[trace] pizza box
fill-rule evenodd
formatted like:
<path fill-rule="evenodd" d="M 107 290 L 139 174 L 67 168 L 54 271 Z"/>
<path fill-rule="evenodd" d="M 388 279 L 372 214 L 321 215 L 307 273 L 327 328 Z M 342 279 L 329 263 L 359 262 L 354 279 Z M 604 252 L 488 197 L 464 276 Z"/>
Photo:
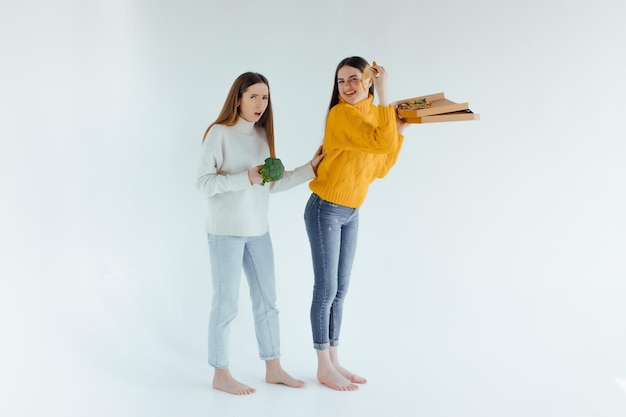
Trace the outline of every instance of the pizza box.
<path fill-rule="evenodd" d="M 394 105 L 397 113 L 399 117 L 409 123 L 445 122 L 450 121 L 476 120 L 480 117 L 469 109 L 469 102 L 457 103 L 446 98 L 444 92 L 395 101 Z"/>
<path fill-rule="evenodd" d="M 480 117 L 479 114 L 473 113 L 470 109 L 455 112 L 445 113 L 426 116 L 404 118 L 402 119 L 408 123 L 422 123 L 445 122 L 458 121 L 475 120 L 479 120 Z"/>

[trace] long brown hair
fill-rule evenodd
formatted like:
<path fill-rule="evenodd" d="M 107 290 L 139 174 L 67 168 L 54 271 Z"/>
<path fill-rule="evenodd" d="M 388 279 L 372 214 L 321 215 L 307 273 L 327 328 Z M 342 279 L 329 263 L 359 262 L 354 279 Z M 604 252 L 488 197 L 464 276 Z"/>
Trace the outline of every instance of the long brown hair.
<path fill-rule="evenodd" d="M 216 120 L 210 124 L 205 133 L 202 140 L 203 143 L 209 131 L 213 125 L 219 124 L 229 126 L 233 126 L 237 121 L 239 117 L 239 110 L 237 104 L 246 90 L 251 86 L 258 83 L 262 83 L 266 85 L 268 89 L 268 105 L 264 113 L 254 126 L 259 126 L 265 129 L 266 134 L 271 157 L 275 158 L 274 139 L 273 114 L 271 102 L 271 95 L 269 92 L 269 83 L 266 77 L 258 73 L 250 72 L 246 72 L 237 77 L 231 87 L 221 111 Z"/>
<path fill-rule="evenodd" d="M 357 69 L 363 73 L 369 65 L 367 61 L 363 58 L 358 56 L 351 56 L 353 57 L 348 57 L 339 62 L 336 69 L 334 77 L 333 85 L 334 85 L 329 107 L 328 111 L 337 104 L 339 103 L 339 96 L 340 98 L 338 83 L 337 84 L 338 71 L 344 66 L 349 66 Z M 374 96 L 374 87 L 373 82 L 369 89 L 368 93 Z"/>

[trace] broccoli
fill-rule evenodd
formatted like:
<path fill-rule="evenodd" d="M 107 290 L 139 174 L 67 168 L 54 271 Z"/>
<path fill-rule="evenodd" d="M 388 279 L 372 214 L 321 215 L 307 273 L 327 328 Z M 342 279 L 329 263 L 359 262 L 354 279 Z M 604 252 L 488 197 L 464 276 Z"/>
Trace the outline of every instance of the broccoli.
<path fill-rule="evenodd" d="M 261 183 L 261 185 L 274 181 L 280 180 L 283 176 L 284 171 L 284 167 L 280 159 L 276 158 L 267 158 L 264 165 L 262 167 L 259 172 L 263 175 L 264 179 Z"/>

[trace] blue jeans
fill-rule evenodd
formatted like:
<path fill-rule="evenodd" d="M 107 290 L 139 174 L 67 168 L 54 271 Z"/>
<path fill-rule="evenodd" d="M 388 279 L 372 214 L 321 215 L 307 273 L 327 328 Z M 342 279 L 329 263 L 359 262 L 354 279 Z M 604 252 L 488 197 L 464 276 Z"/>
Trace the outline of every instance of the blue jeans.
<path fill-rule="evenodd" d="M 312 302 L 310 314 L 314 347 L 318 350 L 324 350 L 338 344 L 343 312 L 343 306 L 349 284 L 353 262 L 355 254 L 358 234 L 359 210 L 331 203 L 320 198 L 317 194 L 312 194 L 305 208 L 304 218 L 311 250 L 314 274 L 314 285 Z"/>
<path fill-rule="evenodd" d="M 213 294 L 209 325 L 209 364 L 216 368 L 225 368 L 229 366 L 228 353 L 230 324 L 237 314 L 240 283 L 242 272 L 242 267 L 248 282 L 253 311 L 255 329 L 260 359 L 265 360 L 277 359 L 280 355 L 279 321 L 276 305 L 274 262 L 272 245 L 270 235 L 267 233 L 261 236 L 247 237 L 208 235 L 208 241 L 211 264 Z"/>

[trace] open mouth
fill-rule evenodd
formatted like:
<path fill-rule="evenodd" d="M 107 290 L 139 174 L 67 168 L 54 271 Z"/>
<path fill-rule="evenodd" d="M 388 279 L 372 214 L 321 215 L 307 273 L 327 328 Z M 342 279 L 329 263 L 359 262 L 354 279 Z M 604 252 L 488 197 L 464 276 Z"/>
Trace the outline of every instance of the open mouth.
<path fill-rule="evenodd" d="M 254 113 L 256 117 L 261 117 L 263 113 L 261 112 L 256 112 Z"/>

